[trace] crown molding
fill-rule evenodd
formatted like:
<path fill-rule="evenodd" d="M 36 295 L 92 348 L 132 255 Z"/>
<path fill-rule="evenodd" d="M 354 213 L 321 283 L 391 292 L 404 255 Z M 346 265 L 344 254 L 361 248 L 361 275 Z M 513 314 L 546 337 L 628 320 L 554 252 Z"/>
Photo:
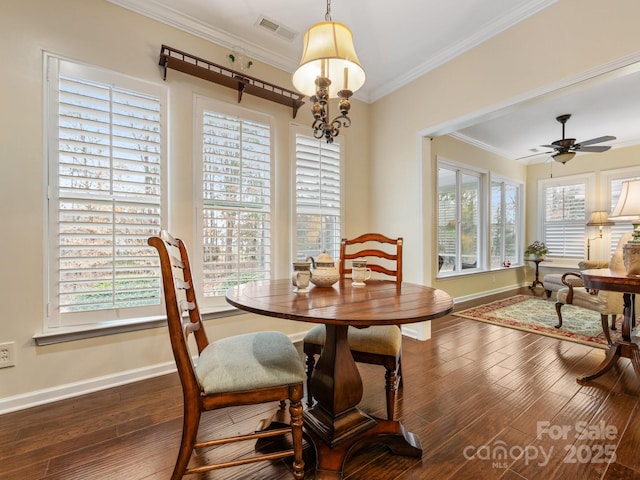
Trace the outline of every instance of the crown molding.
<path fill-rule="evenodd" d="M 369 101 L 374 102 L 406 85 L 429 72 L 443 65 L 469 50 L 479 45 L 502 32 L 553 4 L 559 0 L 540 0 L 536 2 L 529 2 L 525 5 L 510 10 L 487 25 L 482 29 L 450 47 L 443 50 L 419 65 L 393 80 L 378 88 L 371 91 Z"/>
<path fill-rule="evenodd" d="M 245 39 L 209 25 L 195 18 L 185 15 L 177 10 L 161 4 L 156 0 L 106 0 L 111 3 L 222 46 L 231 49 L 237 45 L 242 45 L 251 57 L 261 62 L 291 73 L 297 68 L 297 59 L 293 59 L 269 50 L 258 44 L 249 42 Z M 366 103 L 372 103 L 399 89 L 496 35 L 558 1 L 559 0 L 537 0 L 507 11 L 481 30 L 433 56 L 417 66 L 376 89 L 362 88 L 353 96 Z"/>
<path fill-rule="evenodd" d="M 197 19 L 184 14 L 173 8 L 167 7 L 154 0 L 107 0 L 108 2 L 183 31 L 231 50 L 238 45 L 242 45 L 250 57 L 261 62 L 288 72 L 293 72 L 297 66 L 297 62 L 288 57 L 269 50 L 258 44 L 250 42 L 241 37 L 211 26 Z"/>

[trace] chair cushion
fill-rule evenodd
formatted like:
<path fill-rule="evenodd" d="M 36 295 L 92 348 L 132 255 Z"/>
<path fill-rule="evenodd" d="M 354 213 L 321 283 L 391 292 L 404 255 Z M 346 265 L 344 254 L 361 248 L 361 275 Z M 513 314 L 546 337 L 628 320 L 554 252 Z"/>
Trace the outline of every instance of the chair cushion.
<path fill-rule="evenodd" d="M 387 326 L 376 326 L 360 329 L 353 327 L 349 327 L 348 332 L 348 339 L 351 350 L 377 354 L 395 356 L 400 352 L 402 341 L 402 334 L 400 329 L 395 325 L 389 325 Z M 311 329 L 305 336 L 303 342 L 318 345 L 324 345 L 326 336 L 326 330 L 324 325 L 318 325 Z"/>
<path fill-rule="evenodd" d="M 246 390 L 292 384 L 305 381 L 306 376 L 300 355 L 287 336 L 280 332 L 260 332 L 229 337 L 211 343 L 200 353 L 195 370 L 203 392 L 208 394 Z"/>
<path fill-rule="evenodd" d="M 565 286 L 561 280 L 562 274 L 548 274 L 543 277 L 543 285 L 545 290 L 556 291 Z"/>

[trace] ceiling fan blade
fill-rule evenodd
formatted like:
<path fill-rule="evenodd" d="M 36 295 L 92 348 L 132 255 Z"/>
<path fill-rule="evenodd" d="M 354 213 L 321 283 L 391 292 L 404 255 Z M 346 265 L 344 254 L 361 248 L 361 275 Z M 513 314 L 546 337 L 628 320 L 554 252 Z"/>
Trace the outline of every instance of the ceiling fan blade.
<path fill-rule="evenodd" d="M 540 145 L 541 147 L 550 148 L 555 150 L 559 147 L 556 145 Z"/>
<path fill-rule="evenodd" d="M 596 152 L 598 153 L 607 151 L 612 148 L 610 147 L 612 146 L 590 146 L 584 147 L 580 145 L 576 145 L 576 146 L 573 150 L 581 152 Z"/>
<path fill-rule="evenodd" d="M 578 143 L 576 146 L 584 146 L 591 145 L 596 143 L 600 143 L 614 140 L 617 138 L 613 136 L 602 136 L 600 137 L 599 137 L 584 141 Z"/>
<path fill-rule="evenodd" d="M 525 156 L 514 159 L 516 161 L 522 160 L 534 157 L 542 156 L 547 155 L 554 153 L 555 152 L 551 151 L 549 152 L 540 152 Z"/>

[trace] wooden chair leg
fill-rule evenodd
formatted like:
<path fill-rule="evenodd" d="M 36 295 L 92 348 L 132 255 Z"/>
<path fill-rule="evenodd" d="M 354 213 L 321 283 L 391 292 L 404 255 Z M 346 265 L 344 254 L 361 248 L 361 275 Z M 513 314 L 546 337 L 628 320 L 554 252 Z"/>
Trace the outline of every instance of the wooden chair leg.
<path fill-rule="evenodd" d="M 310 409 L 313 405 L 313 397 L 311 389 L 311 378 L 315 365 L 315 355 L 310 352 L 305 352 L 306 358 L 306 368 L 307 378 L 306 382 L 307 390 L 307 405 Z"/>
<path fill-rule="evenodd" d="M 201 412 L 198 406 L 190 406 L 185 404 L 184 408 L 183 423 L 183 427 L 181 443 L 171 480 L 181 480 L 185 474 L 195 446 L 199 424 L 200 422 Z"/>
<path fill-rule="evenodd" d="M 613 314 L 612 317 L 610 329 L 614 331 L 618 330 L 617 329 L 616 323 L 617 315 Z"/>
<path fill-rule="evenodd" d="M 394 368 L 387 368 L 385 375 L 386 406 L 387 412 L 387 420 L 394 420 L 396 394 L 398 381 L 397 370 Z"/>
<path fill-rule="evenodd" d="M 305 464 L 303 458 L 303 414 L 302 399 L 304 392 L 300 392 L 294 391 L 290 396 L 289 404 L 290 422 L 294 452 L 293 469 L 293 475 L 296 480 L 300 480 L 304 478 L 304 470 Z"/>
<path fill-rule="evenodd" d="M 559 323 L 556 326 L 555 324 L 555 328 L 560 328 L 562 325 L 563 321 L 561 312 L 561 308 L 563 305 L 563 304 L 559 302 L 555 302 L 555 307 L 558 318 Z"/>
<path fill-rule="evenodd" d="M 608 315 L 602 314 L 601 315 L 601 322 L 603 331 L 607 340 L 609 346 L 613 345 L 610 334 L 608 320 Z"/>

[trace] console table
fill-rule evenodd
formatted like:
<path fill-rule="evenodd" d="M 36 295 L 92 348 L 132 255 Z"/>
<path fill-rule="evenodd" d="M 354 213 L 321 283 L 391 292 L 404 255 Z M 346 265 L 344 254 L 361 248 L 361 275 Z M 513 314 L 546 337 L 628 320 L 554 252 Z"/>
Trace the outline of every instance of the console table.
<path fill-rule="evenodd" d="M 585 287 L 591 289 L 619 292 L 623 293 L 624 305 L 624 316 L 622 328 L 622 339 L 615 342 L 609 349 L 604 360 L 593 373 L 580 376 L 577 380 L 581 385 L 606 373 L 617 361 L 621 357 L 630 358 L 636 374 L 640 376 L 640 353 L 638 342 L 634 332 L 636 324 L 635 311 L 635 295 L 640 292 L 640 277 L 627 276 L 626 272 L 607 269 L 590 269 L 581 272 Z"/>

